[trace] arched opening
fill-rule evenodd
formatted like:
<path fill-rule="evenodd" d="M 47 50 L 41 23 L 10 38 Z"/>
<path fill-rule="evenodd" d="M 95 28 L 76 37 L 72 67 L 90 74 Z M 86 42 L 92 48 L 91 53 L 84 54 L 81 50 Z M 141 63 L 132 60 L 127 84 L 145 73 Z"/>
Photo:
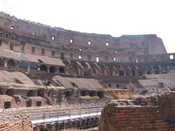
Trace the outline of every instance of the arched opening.
<path fill-rule="evenodd" d="M 28 67 L 28 63 L 23 61 L 19 63 L 19 67 L 25 69 L 29 68 Z"/>
<path fill-rule="evenodd" d="M 65 53 L 61 52 L 60 57 L 62 59 L 64 59 L 64 54 Z"/>
<path fill-rule="evenodd" d="M 78 59 L 82 59 L 82 56 L 80 55 L 79 54 Z"/>
<path fill-rule="evenodd" d="M 48 71 L 48 67 L 45 65 L 41 65 L 40 68 L 41 71 L 43 71 L 47 72 Z"/>
<path fill-rule="evenodd" d="M 55 36 L 51 36 L 51 40 L 55 41 L 53 40 L 55 40 Z"/>
<path fill-rule="evenodd" d="M 26 103 L 26 107 L 31 107 L 32 105 L 32 101 L 30 100 L 29 99 Z"/>
<path fill-rule="evenodd" d="M 27 95 L 28 97 L 35 96 L 35 92 L 33 90 L 29 90 L 31 91 L 28 91 Z"/>
<path fill-rule="evenodd" d="M 4 65 L 4 61 L 1 57 L 0 59 L 0 66 L 3 67 Z"/>
<path fill-rule="evenodd" d="M 4 108 L 6 109 L 11 108 L 11 102 L 7 101 L 8 102 L 4 102 Z"/>
<path fill-rule="evenodd" d="M 18 103 L 22 102 L 21 96 L 14 96 L 15 102 Z"/>
<path fill-rule="evenodd" d="M 88 41 L 88 45 L 90 46 L 92 44 L 91 41 Z"/>
<path fill-rule="evenodd" d="M 104 92 L 102 91 L 98 91 L 97 94 L 97 96 L 101 97 L 100 98 L 104 97 Z"/>
<path fill-rule="evenodd" d="M 143 74 L 142 70 L 141 72 L 140 70 L 138 73 L 139 76 L 142 76 Z"/>
<path fill-rule="evenodd" d="M 56 71 L 57 71 L 55 66 L 52 66 L 49 68 L 51 74 L 52 73 L 56 73 Z"/>
<path fill-rule="evenodd" d="M 89 92 L 85 90 L 84 90 L 82 91 L 81 92 L 81 96 L 85 96 L 89 95 Z"/>
<path fill-rule="evenodd" d="M 115 62 L 116 61 L 116 57 L 113 57 L 113 61 Z"/>
<path fill-rule="evenodd" d="M 135 70 L 132 70 L 132 76 L 135 76 L 136 72 L 135 74 Z"/>
<path fill-rule="evenodd" d="M 43 47 L 41 50 L 41 55 L 45 55 L 45 49 Z"/>
<path fill-rule="evenodd" d="M 109 46 L 109 43 L 107 42 L 104 44 L 107 46 Z"/>
<path fill-rule="evenodd" d="M 99 62 L 100 60 L 100 58 L 98 57 L 96 57 L 96 62 Z"/>
<path fill-rule="evenodd" d="M 71 43 L 73 43 L 73 40 L 71 39 L 68 41 Z"/>
<path fill-rule="evenodd" d="M 60 73 L 65 73 L 65 71 L 64 67 L 60 67 L 59 70 Z"/>
<path fill-rule="evenodd" d="M 31 69 L 33 70 L 37 70 L 38 69 L 38 65 L 33 63 L 32 65 L 31 63 Z"/>
<path fill-rule="evenodd" d="M 174 56 L 173 55 L 169 55 L 170 60 L 174 60 Z"/>
<path fill-rule="evenodd" d="M 72 91 L 65 91 L 64 95 L 65 93 L 65 97 L 71 97 L 72 95 Z"/>
<path fill-rule="evenodd" d="M 41 101 L 37 101 L 36 104 L 36 106 L 42 106 L 42 102 Z"/>
<path fill-rule="evenodd" d="M 37 97 L 38 96 L 44 97 L 45 95 L 44 90 L 40 89 L 39 89 L 37 93 Z"/>
<path fill-rule="evenodd" d="M 3 92 L 1 88 L 0 91 L 0 95 L 3 95 Z"/>
<path fill-rule="evenodd" d="M 13 96 L 14 94 L 14 90 L 13 89 L 9 89 L 6 91 L 6 95 Z"/>
<path fill-rule="evenodd" d="M 119 71 L 119 76 L 124 76 L 124 71 Z"/>
<path fill-rule="evenodd" d="M 10 50 L 14 50 L 14 44 L 12 43 L 10 43 Z"/>
<path fill-rule="evenodd" d="M 121 86 L 118 84 L 116 84 L 116 88 L 119 88 Z"/>
<path fill-rule="evenodd" d="M 15 67 L 16 65 L 15 61 L 11 59 L 10 60 L 9 59 L 7 63 L 8 67 Z"/>
<path fill-rule="evenodd" d="M 91 97 L 96 96 L 96 94 L 97 96 L 96 91 L 90 91 L 89 94 Z"/>
<path fill-rule="evenodd" d="M 148 69 L 147 74 L 151 74 L 151 71 L 149 70 Z"/>
<path fill-rule="evenodd" d="M 155 75 L 156 74 L 160 74 L 160 70 L 158 66 L 154 66 L 153 68 L 154 70 Z"/>

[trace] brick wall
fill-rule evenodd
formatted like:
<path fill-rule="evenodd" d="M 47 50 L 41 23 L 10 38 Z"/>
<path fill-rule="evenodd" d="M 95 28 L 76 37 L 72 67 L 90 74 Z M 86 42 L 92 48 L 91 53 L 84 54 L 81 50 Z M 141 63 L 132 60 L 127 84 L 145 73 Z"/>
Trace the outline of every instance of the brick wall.
<path fill-rule="evenodd" d="M 9 116 L 1 117 L 0 124 L 0 131 L 33 131 L 32 126 L 32 124 L 28 117 L 21 116 L 17 115 L 19 116 Z"/>
<path fill-rule="evenodd" d="M 102 114 L 99 126 L 99 131 L 174 131 L 175 129 L 173 126 L 173 121 L 168 121 L 168 118 L 172 118 L 170 114 L 173 112 L 170 112 L 171 111 L 175 112 L 171 108 L 175 106 L 168 106 L 161 109 L 159 106 L 148 105 L 144 106 L 139 105 L 135 105 L 130 101 L 126 100 L 125 102 L 113 102 L 107 105 L 102 112 Z M 163 110 L 165 110 L 166 113 L 163 113 Z M 167 112 L 168 110 L 169 112 L 168 114 Z"/>

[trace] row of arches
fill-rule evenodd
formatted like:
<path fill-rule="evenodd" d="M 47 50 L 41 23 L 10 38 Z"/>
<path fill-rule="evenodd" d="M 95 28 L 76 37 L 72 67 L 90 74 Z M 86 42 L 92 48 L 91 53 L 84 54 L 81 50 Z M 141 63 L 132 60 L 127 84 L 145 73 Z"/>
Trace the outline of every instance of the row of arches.
<path fill-rule="evenodd" d="M 32 63 L 31 63 L 24 61 L 16 61 L 12 59 L 8 59 L 0 58 L 0 67 L 6 67 L 12 69 L 17 69 L 17 68 L 26 70 L 30 69 L 35 70 L 42 71 L 50 73 L 63 73 L 65 72 L 64 67 L 52 66 L 44 64 Z"/>
<path fill-rule="evenodd" d="M 162 72 L 175 69 L 175 62 L 165 63 L 163 62 L 139 64 L 124 64 L 106 63 L 99 63 L 80 61 L 73 61 L 67 65 L 67 71 L 71 74 L 75 74 L 79 76 L 89 77 L 96 76 L 111 76 L 128 77 L 132 77 L 132 76 L 136 77 L 141 76 L 145 74 L 159 74 Z"/>

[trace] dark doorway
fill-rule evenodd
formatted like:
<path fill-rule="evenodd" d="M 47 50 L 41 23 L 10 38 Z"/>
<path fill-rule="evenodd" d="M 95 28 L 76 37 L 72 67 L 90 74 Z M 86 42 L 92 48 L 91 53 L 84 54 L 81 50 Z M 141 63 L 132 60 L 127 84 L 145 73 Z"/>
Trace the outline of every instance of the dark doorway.
<path fill-rule="evenodd" d="M 50 68 L 50 73 L 55 73 L 56 71 L 56 67 L 52 66 Z"/>
<path fill-rule="evenodd" d="M 41 106 L 42 104 L 42 102 L 41 101 L 37 101 L 36 104 L 36 106 Z"/>
<path fill-rule="evenodd" d="M 40 68 L 41 71 L 43 71 L 47 72 L 48 70 L 47 66 L 45 65 L 41 65 Z"/>
<path fill-rule="evenodd" d="M 4 102 L 4 108 L 6 109 L 11 108 L 11 102 Z"/>
<path fill-rule="evenodd" d="M 60 67 L 59 70 L 60 73 L 65 73 L 64 67 Z"/>
<path fill-rule="evenodd" d="M 119 71 L 119 76 L 124 76 L 124 71 Z"/>
<path fill-rule="evenodd" d="M 32 105 L 32 101 L 27 101 L 26 104 L 27 107 L 31 107 Z"/>

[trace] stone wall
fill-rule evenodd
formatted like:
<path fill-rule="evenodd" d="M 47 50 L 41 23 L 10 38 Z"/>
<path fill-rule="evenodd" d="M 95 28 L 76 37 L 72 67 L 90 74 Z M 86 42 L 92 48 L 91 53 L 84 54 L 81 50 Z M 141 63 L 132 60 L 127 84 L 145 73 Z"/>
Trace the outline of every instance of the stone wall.
<path fill-rule="evenodd" d="M 99 126 L 99 131 L 173 131 L 175 130 L 174 123 L 174 102 L 172 103 L 174 99 L 174 93 L 170 93 L 162 96 L 157 97 L 158 102 L 159 103 L 155 102 L 156 99 L 152 100 L 152 101 L 151 105 L 147 100 L 148 98 L 143 99 L 139 101 L 139 99 L 133 100 L 135 101 L 129 100 L 120 100 L 114 101 L 107 105 L 102 112 L 102 114 Z"/>
<path fill-rule="evenodd" d="M 63 57 L 71 59 L 77 59 L 93 61 L 101 61 L 110 62 L 114 61 L 119 62 L 124 62 L 133 61 L 133 62 L 142 60 L 142 58 L 138 59 L 137 56 L 144 55 L 166 54 L 167 53 L 164 45 L 161 39 L 154 34 L 146 35 L 126 35 L 119 37 L 114 37 L 110 35 L 99 34 L 89 33 L 84 33 L 73 31 L 68 30 L 61 28 L 55 28 L 48 26 L 18 19 L 10 16 L 4 13 L 0 13 L 0 37 L 4 38 L 2 43 L 6 43 L 6 45 L 14 45 L 15 47 L 14 49 L 18 51 L 22 51 L 26 53 L 32 53 L 32 48 L 35 48 L 35 53 L 39 55 L 44 55 L 50 56 L 55 57 Z M 2 46 L 8 48 L 8 47 L 4 45 Z M 44 50 L 44 54 L 41 51 Z"/>
<path fill-rule="evenodd" d="M 0 126 L 0 131 L 33 131 L 32 126 L 32 124 L 28 117 L 19 115 L 12 116 L 10 115 L 8 116 L 6 116 L 2 117 L 1 115 Z"/>

